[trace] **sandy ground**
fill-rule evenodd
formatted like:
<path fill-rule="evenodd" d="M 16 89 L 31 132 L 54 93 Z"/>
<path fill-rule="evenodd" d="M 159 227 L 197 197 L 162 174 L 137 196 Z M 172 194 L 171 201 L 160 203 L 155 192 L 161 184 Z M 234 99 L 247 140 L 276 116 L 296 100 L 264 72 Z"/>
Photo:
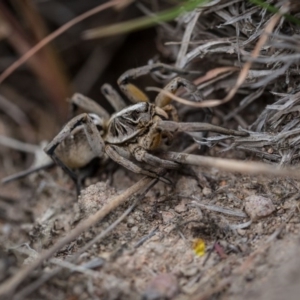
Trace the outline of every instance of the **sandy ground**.
<path fill-rule="evenodd" d="M 283 180 L 260 177 L 251 177 L 225 173 L 214 169 L 202 169 L 193 166 L 182 171 L 170 172 L 165 176 L 174 183 L 169 185 L 159 182 L 146 194 L 129 215 L 100 242 L 95 243 L 79 257 L 76 263 L 62 264 L 72 257 L 88 242 L 101 233 L 121 215 L 136 200 L 132 199 L 116 209 L 103 220 L 79 236 L 56 253 L 55 258 L 44 263 L 43 267 L 30 274 L 18 291 L 32 283 L 58 266 L 63 266 L 56 275 L 34 290 L 26 299 L 124 299 L 268 299 L 297 298 L 299 276 L 297 254 L 299 243 L 299 217 L 298 213 L 299 183 L 293 180 Z M 1 188 L 1 265 L 1 281 L 18 272 L 19 268 L 33 260 L 39 252 L 52 246 L 61 237 L 65 236 L 82 221 L 101 209 L 114 196 L 121 193 L 142 177 L 120 168 L 112 168 L 110 172 L 104 172 L 86 181 L 86 187 L 77 200 L 72 183 L 59 168 L 33 175 L 23 183 L 12 183 Z"/>

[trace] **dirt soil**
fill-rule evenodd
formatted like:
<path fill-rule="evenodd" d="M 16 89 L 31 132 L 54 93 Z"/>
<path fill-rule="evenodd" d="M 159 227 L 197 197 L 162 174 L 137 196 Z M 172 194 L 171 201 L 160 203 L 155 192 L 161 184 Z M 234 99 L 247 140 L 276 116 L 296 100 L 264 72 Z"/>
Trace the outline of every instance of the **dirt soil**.
<path fill-rule="evenodd" d="M 131 205 L 133 200 L 123 205 L 62 249 L 40 269 L 29 275 L 22 287 L 32 283 L 58 266 L 64 267 L 57 274 L 24 299 L 104 299 L 281 299 L 285 297 L 296 300 L 299 280 L 298 262 L 295 255 L 299 245 L 299 217 L 298 213 L 299 183 L 293 180 L 283 180 L 224 173 L 214 169 L 203 169 L 193 167 L 181 172 L 170 172 L 167 176 L 174 184 L 169 185 L 159 182 L 151 189 L 128 217 L 111 231 L 101 242 L 95 244 L 81 255 L 75 264 L 63 264 L 89 241 L 102 232 L 112 223 Z M 97 177 L 87 180 L 86 187 L 77 200 L 73 184 L 59 168 L 30 176 L 25 186 L 14 182 L 1 190 L 1 264 L 1 281 L 16 273 L 19 268 L 33 260 L 42 249 L 47 249 L 84 219 L 101 209 L 114 195 L 119 194 L 139 180 L 140 176 L 120 168 L 115 171 L 102 173 L 100 182 Z M 254 194 L 268 203 L 255 202 L 255 208 L 248 205 Z M 213 210 L 222 208 L 228 210 L 222 213 Z M 245 214 L 245 206 L 253 221 Z"/>

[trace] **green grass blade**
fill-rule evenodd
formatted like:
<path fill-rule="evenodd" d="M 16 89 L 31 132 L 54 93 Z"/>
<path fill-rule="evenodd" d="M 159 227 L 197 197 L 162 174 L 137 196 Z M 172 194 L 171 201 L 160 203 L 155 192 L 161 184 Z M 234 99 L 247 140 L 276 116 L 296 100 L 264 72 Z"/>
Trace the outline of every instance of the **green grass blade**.
<path fill-rule="evenodd" d="M 136 19 L 108 26 L 102 27 L 97 28 L 85 31 L 83 35 L 84 39 L 92 39 L 119 34 L 125 33 L 133 31 L 142 29 L 156 25 L 160 22 L 170 21 L 174 19 L 184 12 L 191 11 L 200 5 L 209 2 L 206 0 L 192 0 L 185 2 L 178 6 L 174 8 L 160 12 L 152 16 L 142 17 Z"/>

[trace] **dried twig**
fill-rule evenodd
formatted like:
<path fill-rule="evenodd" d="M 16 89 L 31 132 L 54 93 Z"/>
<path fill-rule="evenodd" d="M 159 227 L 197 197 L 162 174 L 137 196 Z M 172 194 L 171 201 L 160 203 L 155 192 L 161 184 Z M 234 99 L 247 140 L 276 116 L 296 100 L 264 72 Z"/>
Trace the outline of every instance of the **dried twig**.
<path fill-rule="evenodd" d="M 39 146 L 38 146 L 26 143 L 24 143 L 15 139 L 4 136 L 0 136 L 0 144 L 7 147 L 15 149 L 20 151 L 34 154 L 41 149 L 40 148 Z"/>
<path fill-rule="evenodd" d="M 4 184 L 17 180 L 18 180 L 32 174 L 37 172 L 43 170 L 53 167 L 55 165 L 54 162 L 48 162 L 50 163 L 46 163 L 43 165 L 29 168 L 25 170 L 8 176 L 2 179 L 1 178 L 1 183 Z"/>
<path fill-rule="evenodd" d="M 182 39 L 181 47 L 177 56 L 177 60 L 175 65 L 177 68 L 181 68 L 185 66 L 186 64 L 185 59 L 186 53 L 188 49 L 189 44 L 192 33 L 198 19 L 201 13 L 201 11 L 194 11 L 192 14 L 192 20 L 189 21 Z"/>
<path fill-rule="evenodd" d="M 66 264 L 67 263 L 72 263 L 76 262 L 80 255 L 89 249 L 91 246 L 100 241 L 128 216 L 132 211 L 136 205 L 136 200 L 134 204 L 133 204 L 128 208 L 124 212 L 120 217 L 103 231 L 98 235 L 91 241 L 78 251 L 71 259 L 67 260 Z M 43 284 L 52 278 L 57 274 L 65 267 L 67 267 L 65 265 L 61 265 L 61 266 L 55 268 L 55 269 L 48 273 L 43 274 L 40 278 L 31 283 L 15 295 L 14 296 L 14 300 L 23 299 L 32 293 L 37 289 Z"/>
<path fill-rule="evenodd" d="M 20 283 L 24 281 L 31 272 L 39 266 L 47 259 L 49 258 L 65 245 L 69 243 L 90 227 L 94 225 L 101 220 L 113 210 L 129 199 L 133 195 L 138 192 L 150 183 L 154 179 L 148 178 L 143 178 L 120 195 L 114 197 L 99 211 L 85 220 L 72 230 L 68 234 L 68 235 L 62 238 L 55 244 L 50 248 L 42 252 L 33 263 L 29 265 L 24 267 L 18 272 L 13 276 L 4 282 L 0 286 L 0 297 L 9 295 L 18 287 Z"/>
<path fill-rule="evenodd" d="M 280 177 L 287 177 L 300 179 L 300 174 L 297 169 L 289 168 L 281 168 L 274 166 L 258 162 L 246 162 L 230 159 L 203 156 L 199 155 L 186 154 L 173 152 L 167 152 L 160 155 L 160 157 L 178 162 L 179 163 L 193 165 L 210 167 L 214 167 L 221 170 L 232 172 L 238 172 L 243 174 L 252 175 L 264 175 Z"/>
<path fill-rule="evenodd" d="M 115 221 L 103 231 L 83 247 L 79 249 L 76 253 L 72 258 L 68 260 L 69 263 L 73 263 L 77 261 L 81 254 L 85 252 L 96 243 L 99 242 L 106 236 L 119 224 L 130 214 L 138 202 L 142 200 L 144 196 L 153 185 L 155 185 L 158 179 L 152 179 L 152 181 L 144 187 L 143 191 L 141 191 L 133 204 Z M 37 280 L 27 286 L 22 290 L 14 296 L 14 300 L 23 299 L 34 291 L 40 286 L 52 278 L 62 270 L 63 266 L 56 268 L 49 273 L 44 274 Z"/>
<path fill-rule="evenodd" d="M 247 214 L 239 210 L 237 210 L 229 209 L 214 205 L 209 205 L 201 203 L 198 201 L 193 201 L 190 203 L 194 206 L 197 206 L 201 208 L 204 208 L 211 211 L 220 212 L 220 213 L 238 217 L 245 218 L 247 217 Z"/>

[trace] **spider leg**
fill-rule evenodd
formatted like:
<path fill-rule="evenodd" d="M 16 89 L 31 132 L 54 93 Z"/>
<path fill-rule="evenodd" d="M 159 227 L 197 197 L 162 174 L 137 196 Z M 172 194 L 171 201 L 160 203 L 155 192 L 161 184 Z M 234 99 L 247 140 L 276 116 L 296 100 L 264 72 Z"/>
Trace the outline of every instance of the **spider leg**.
<path fill-rule="evenodd" d="M 119 94 L 111 85 L 107 83 L 102 85 L 101 90 L 102 93 L 108 101 L 112 106 L 116 112 L 118 112 L 125 108 L 127 105 Z"/>
<path fill-rule="evenodd" d="M 149 102 L 149 99 L 147 95 L 140 89 L 135 85 L 129 82 L 130 81 L 123 80 L 120 84 L 118 80 L 118 82 L 119 86 L 122 91 L 131 102 L 134 103 L 145 102 Z"/>
<path fill-rule="evenodd" d="M 57 157 L 55 153 L 54 152 L 51 156 L 51 157 L 56 164 L 72 179 L 75 185 L 76 189 L 76 194 L 79 195 L 81 190 L 81 184 L 79 176 L 72 170 L 67 166 Z"/>
<path fill-rule="evenodd" d="M 93 113 L 97 115 L 101 118 L 105 120 L 109 120 L 110 116 L 108 112 L 99 104 L 93 100 L 79 93 L 75 93 L 68 101 L 72 104 L 74 112 L 78 107 L 83 109 L 84 110 L 89 113 Z"/>
<path fill-rule="evenodd" d="M 162 63 L 155 63 L 153 64 L 152 64 L 136 68 L 128 70 L 120 76 L 118 80 L 118 84 L 121 86 L 124 82 L 128 82 L 128 81 L 137 79 L 137 78 L 148 74 L 152 72 L 160 71 L 164 71 L 171 72 L 183 75 L 187 75 L 192 73 L 197 74 L 201 73 L 202 72 L 185 70 L 179 68 L 173 67 L 169 65 Z"/>
<path fill-rule="evenodd" d="M 54 139 L 46 146 L 44 150 L 53 160 L 59 166 L 69 175 L 74 182 L 78 193 L 80 192 L 80 183 L 78 175 L 71 169 L 81 167 L 97 156 L 102 157 L 104 154 L 104 143 L 99 131 L 98 130 L 91 117 L 87 114 L 83 113 L 70 120 Z M 79 142 L 75 139 L 80 137 Z M 77 148 L 76 145 L 80 145 L 80 148 Z M 81 140 L 83 136 L 85 139 Z"/>
<path fill-rule="evenodd" d="M 150 177 L 159 179 L 165 183 L 170 184 L 170 181 L 160 176 L 156 173 L 149 170 L 144 169 L 140 167 L 134 163 L 130 161 L 130 154 L 126 151 L 120 147 L 113 145 L 106 145 L 105 149 L 108 156 L 117 163 L 131 171 L 135 173 L 142 174 Z"/>
<path fill-rule="evenodd" d="M 188 71 L 180 69 L 161 63 L 156 63 L 154 64 L 148 65 L 128 70 L 123 74 L 119 78 L 117 82 L 119 86 L 123 93 L 127 96 L 130 101 L 134 103 L 141 102 L 149 102 L 149 99 L 147 95 L 137 87 L 129 81 L 134 80 L 140 77 L 146 75 L 152 72 L 161 71 L 166 71 L 184 75 L 190 74 L 194 71 Z M 196 73 L 200 73 L 197 70 Z"/>
<path fill-rule="evenodd" d="M 161 120 L 156 123 L 156 128 L 161 130 L 175 133 L 178 132 L 190 132 L 209 131 L 226 135 L 241 136 L 249 136 L 249 133 L 243 131 L 239 131 L 225 128 L 207 123 L 184 123 L 169 121 L 165 121 Z"/>
<path fill-rule="evenodd" d="M 189 94 L 193 95 L 193 96 L 197 101 L 201 100 L 201 97 L 198 90 L 197 91 L 197 86 L 188 80 L 180 77 L 177 77 L 173 79 L 162 89 L 165 91 L 175 94 L 179 88 L 183 87 Z M 155 100 L 155 104 L 160 107 L 164 107 L 169 104 L 170 104 L 172 100 L 173 99 L 166 95 L 162 92 L 160 92 L 157 96 Z"/>
<path fill-rule="evenodd" d="M 169 160 L 162 159 L 149 153 L 144 149 L 141 147 L 137 145 L 130 145 L 129 148 L 130 152 L 134 154 L 133 155 L 137 161 L 144 162 L 152 166 L 158 168 L 156 167 L 161 166 L 162 168 L 171 169 L 178 169 L 181 165 L 177 163 Z"/>

